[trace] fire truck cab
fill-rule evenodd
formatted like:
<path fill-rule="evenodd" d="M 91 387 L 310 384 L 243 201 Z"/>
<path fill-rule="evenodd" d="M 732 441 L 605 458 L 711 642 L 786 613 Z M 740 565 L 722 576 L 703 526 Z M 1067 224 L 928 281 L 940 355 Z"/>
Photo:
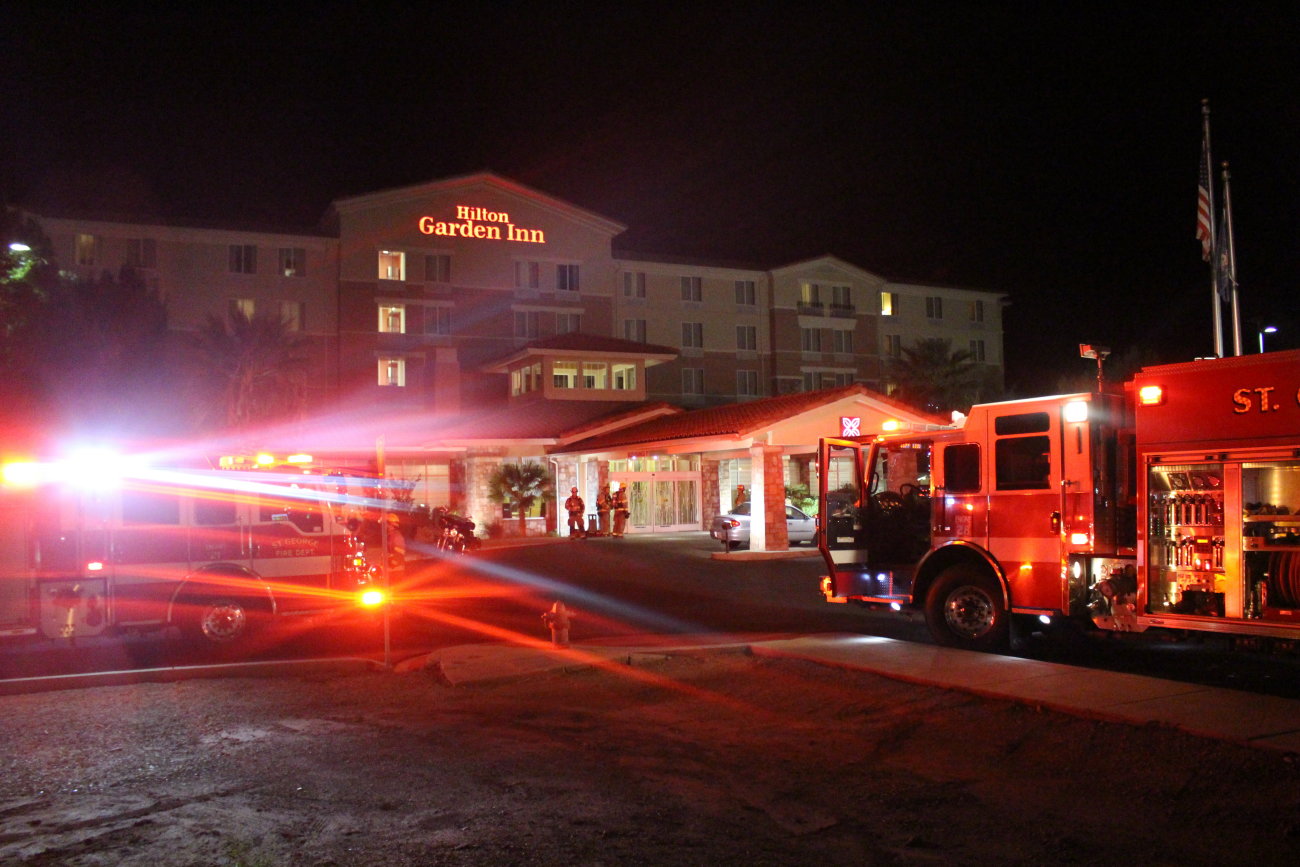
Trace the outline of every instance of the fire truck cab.
<path fill-rule="evenodd" d="M 144 631 L 174 626 L 199 643 L 214 647 L 241 645 L 276 618 L 333 612 L 358 604 L 370 580 L 350 525 L 327 480 L 294 466 L 276 472 L 136 467 L 120 473 L 83 463 L 6 464 L 4 485 L 0 486 L 0 635 L 33 635 L 69 639 L 116 631 Z"/>
<path fill-rule="evenodd" d="M 976 405 L 963 423 L 941 430 L 892 433 L 873 438 L 821 440 L 818 477 L 824 507 L 818 542 L 829 571 L 820 584 L 827 601 L 921 609 L 937 642 L 975 649 L 999 649 L 1007 644 L 1011 617 L 1078 618 L 1102 629 L 1135 632 L 1158 627 L 1285 639 L 1300 639 L 1300 462 L 1300 351 L 1149 367 L 1119 390 Z"/>

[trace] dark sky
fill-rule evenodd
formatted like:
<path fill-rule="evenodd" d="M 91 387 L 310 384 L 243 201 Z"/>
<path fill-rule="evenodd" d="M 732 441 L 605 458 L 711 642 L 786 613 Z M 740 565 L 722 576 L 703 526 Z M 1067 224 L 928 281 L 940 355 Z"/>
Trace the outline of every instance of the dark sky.
<path fill-rule="evenodd" d="M 1193 236 L 1202 97 L 1211 100 L 1215 161 L 1230 160 L 1245 344 L 1258 348 L 1257 321 L 1278 325 L 1269 348 L 1300 347 L 1295 280 L 1300 260 L 1300 16 L 1282 4 L 937 3 L 911 2 L 696 4 L 422 3 L 215 4 L 205 13 L 177 4 L 5 3 L 0 34 L 0 196 L 23 203 L 74 202 L 97 209 L 252 224 L 312 225 L 334 198 L 489 169 L 627 224 L 620 248 L 772 265 L 830 252 L 886 277 L 1007 292 L 1008 379 L 1024 391 L 1054 387 L 1057 372 L 1079 370 L 1078 342 L 1098 342 L 1178 360 L 1212 352 L 1209 274 Z"/>

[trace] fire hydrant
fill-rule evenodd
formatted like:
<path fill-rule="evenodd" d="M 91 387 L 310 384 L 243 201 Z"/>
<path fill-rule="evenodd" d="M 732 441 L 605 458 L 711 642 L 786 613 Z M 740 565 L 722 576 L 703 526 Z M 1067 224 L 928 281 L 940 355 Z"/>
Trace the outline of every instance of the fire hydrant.
<path fill-rule="evenodd" d="M 570 625 L 575 613 L 567 609 L 563 602 L 556 600 L 550 611 L 542 613 L 541 617 L 551 631 L 553 644 L 558 647 L 568 647 Z"/>

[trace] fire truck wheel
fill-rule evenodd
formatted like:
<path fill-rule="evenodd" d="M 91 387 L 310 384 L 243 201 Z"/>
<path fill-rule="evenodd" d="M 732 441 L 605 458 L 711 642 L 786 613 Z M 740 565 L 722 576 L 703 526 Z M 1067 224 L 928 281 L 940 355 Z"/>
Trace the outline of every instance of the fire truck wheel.
<path fill-rule="evenodd" d="M 995 579 L 986 573 L 969 565 L 955 565 L 938 575 L 926 598 L 926 623 L 935 641 L 941 645 L 981 651 L 1004 651 L 1009 645 L 1009 614 L 1003 606 L 1002 595 Z"/>
<path fill-rule="evenodd" d="M 184 631 L 193 642 L 206 648 L 227 648 L 240 645 L 249 640 L 256 630 L 260 620 L 260 613 L 245 601 L 234 598 L 217 597 L 213 598 L 194 599 L 187 607 L 189 612 Z"/>

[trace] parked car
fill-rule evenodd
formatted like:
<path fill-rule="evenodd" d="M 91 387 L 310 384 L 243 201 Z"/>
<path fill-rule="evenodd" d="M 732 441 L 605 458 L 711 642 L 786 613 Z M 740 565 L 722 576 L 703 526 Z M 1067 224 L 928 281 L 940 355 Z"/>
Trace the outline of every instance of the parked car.
<path fill-rule="evenodd" d="M 730 550 L 741 545 L 748 545 L 750 540 L 750 505 L 748 502 L 735 507 L 728 513 L 714 518 L 710 532 L 712 537 L 722 542 L 724 549 Z M 788 538 L 791 545 L 803 542 L 811 543 L 815 537 L 815 519 L 794 506 L 787 504 L 785 508 Z"/>

